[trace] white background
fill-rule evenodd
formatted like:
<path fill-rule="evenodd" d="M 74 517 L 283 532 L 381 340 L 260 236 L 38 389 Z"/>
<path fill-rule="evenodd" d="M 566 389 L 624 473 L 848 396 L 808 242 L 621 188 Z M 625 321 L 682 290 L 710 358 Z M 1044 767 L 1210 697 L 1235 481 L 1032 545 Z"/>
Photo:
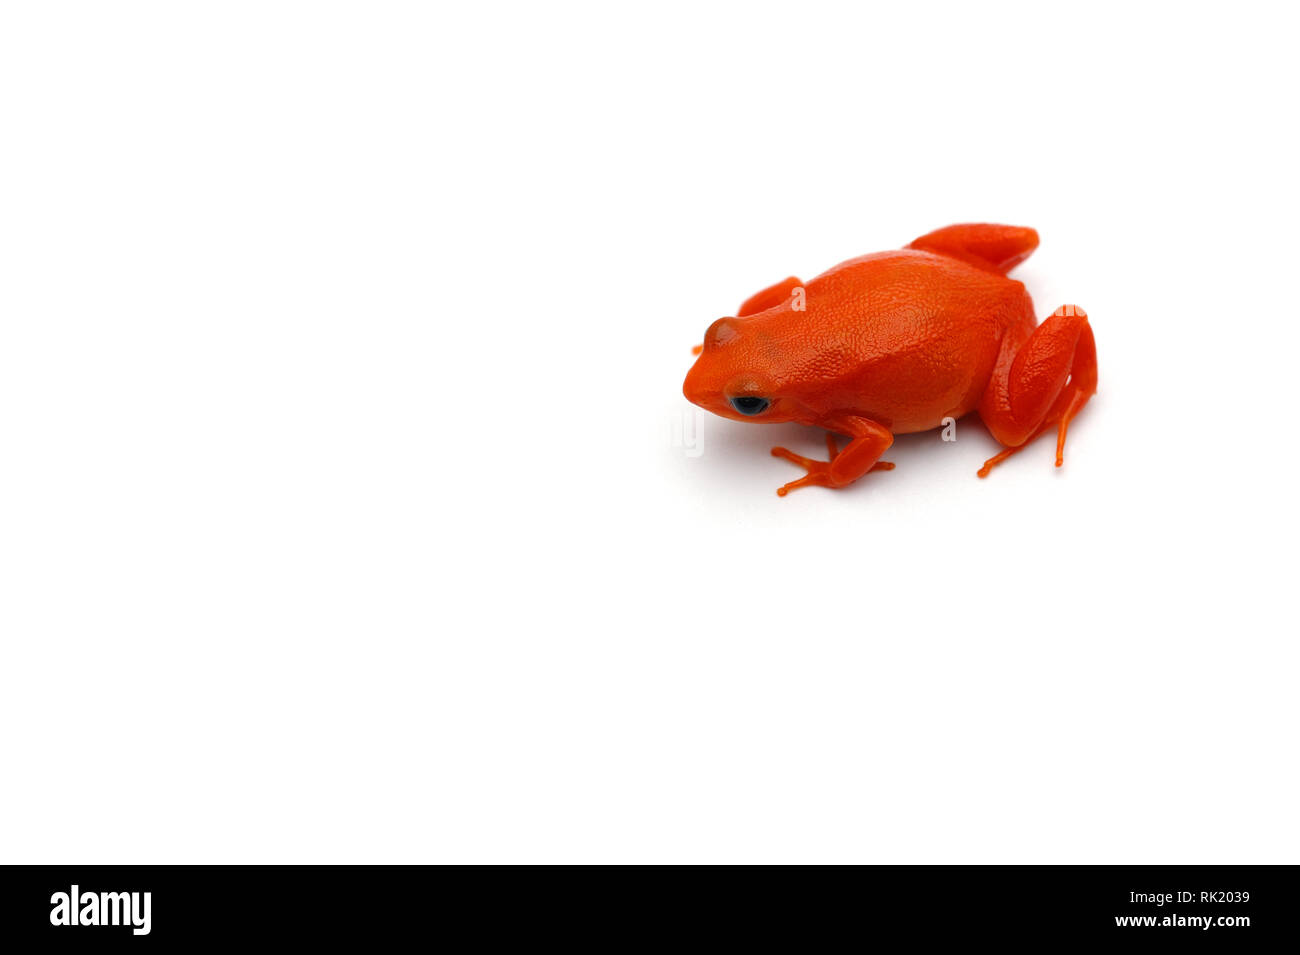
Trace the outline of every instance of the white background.
<path fill-rule="evenodd" d="M 1294 35 L 1279 4 L 501 4 L 224 3 L 7 4 L 0 19 L 0 855 L 5 862 L 465 861 L 1296 862 L 1300 845 L 1295 635 L 1297 263 Z M 767 453 L 773 443 L 819 452 L 821 431 L 698 418 L 699 456 L 671 443 L 692 344 L 756 289 L 964 220 L 1034 225 L 1043 245 L 1019 272 L 1043 317 L 1065 302 L 1087 308 L 1099 343 L 1101 391 L 1074 424 L 1061 472 L 1045 439 L 980 482 L 973 473 L 995 445 L 975 420 L 949 445 L 933 434 L 902 437 L 887 456 L 899 466 L 842 491 L 772 492 L 800 472 Z"/>

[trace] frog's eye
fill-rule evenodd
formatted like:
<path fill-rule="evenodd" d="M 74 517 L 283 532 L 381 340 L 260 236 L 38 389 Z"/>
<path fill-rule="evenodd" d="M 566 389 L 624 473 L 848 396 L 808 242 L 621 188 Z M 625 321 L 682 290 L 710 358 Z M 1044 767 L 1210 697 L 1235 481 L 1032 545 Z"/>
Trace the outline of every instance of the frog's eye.
<path fill-rule="evenodd" d="M 730 404 L 738 413 L 748 416 L 756 416 L 765 411 L 771 403 L 767 398 L 752 396 L 739 396 L 730 398 Z"/>

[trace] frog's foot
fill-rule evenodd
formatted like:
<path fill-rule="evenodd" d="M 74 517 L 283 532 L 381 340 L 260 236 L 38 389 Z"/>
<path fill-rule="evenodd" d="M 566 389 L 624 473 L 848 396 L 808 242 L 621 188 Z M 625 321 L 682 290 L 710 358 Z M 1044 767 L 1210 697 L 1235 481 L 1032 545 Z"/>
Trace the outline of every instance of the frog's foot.
<path fill-rule="evenodd" d="M 981 478 L 986 478 L 993 468 L 1015 454 L 1023 450 L 1047 429 L 1044 425 L 1031 435 L 1021 444 L 1017 446 L 1006 448 L 985 462 L 976 475 Z M 1058 447 L 1058 457 L 1057 464 L 1058 468 L 1063 463 L 1060 453 L 1062 449 Z"/>
<path fill-rule="evenodd" d="M 772 447 L 771 454 L 776 457 L 780 457 L 805 468 L 808 472 L 805 476 L 782 486 L 777 491 L 778 496 L 786 496 L 789 491 L 800 487 L 816 485 L 836 488 L 845 486 L 847 482 L 835 478 L 831 473 L 831 466 L 839 454 L 836 440 L 834 434 L 826 433 L 829 461 L 820 461 L 797 454 L 783 447 Z M 893 462 L 876 461 L 867 471 L 892 470 L 895 466 Z"/>

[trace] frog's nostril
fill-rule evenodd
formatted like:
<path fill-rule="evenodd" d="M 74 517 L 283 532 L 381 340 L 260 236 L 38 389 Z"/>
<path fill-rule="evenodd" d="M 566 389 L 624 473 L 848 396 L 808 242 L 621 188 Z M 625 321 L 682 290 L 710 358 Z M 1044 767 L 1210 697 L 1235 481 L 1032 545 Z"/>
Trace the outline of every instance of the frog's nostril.
<path fill-rule="evenodd" d="M 707 330 L 704 341 L 704 349 L 710 349 L 725 344 L 735 339 L 739 334 L 738 330 L 733 323 L 733 319 L 727 318 L 721 318 L 714 322 Z"/>

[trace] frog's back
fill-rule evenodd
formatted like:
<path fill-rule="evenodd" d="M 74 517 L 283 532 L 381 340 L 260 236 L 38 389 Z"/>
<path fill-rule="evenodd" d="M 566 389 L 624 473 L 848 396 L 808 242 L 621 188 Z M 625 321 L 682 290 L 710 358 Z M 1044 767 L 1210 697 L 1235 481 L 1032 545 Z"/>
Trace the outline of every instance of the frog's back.
<path fill-rule="evenodd" d="M 942 255 L 911 249 L 872 254 L 844 262 L 805 284 L 804 311 L 781 308 L 782 379 L 806 406 L 818 412 L 849 408 L 888 425 L 896 434 L 937 427 L 945 416 L 957 417 L 975 408 L 995 364 L 1004 330 L 1033 310 L 1022 284 L 997 273 Z"/>

